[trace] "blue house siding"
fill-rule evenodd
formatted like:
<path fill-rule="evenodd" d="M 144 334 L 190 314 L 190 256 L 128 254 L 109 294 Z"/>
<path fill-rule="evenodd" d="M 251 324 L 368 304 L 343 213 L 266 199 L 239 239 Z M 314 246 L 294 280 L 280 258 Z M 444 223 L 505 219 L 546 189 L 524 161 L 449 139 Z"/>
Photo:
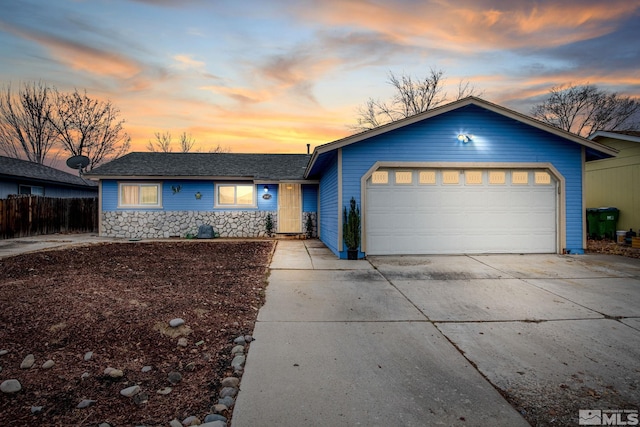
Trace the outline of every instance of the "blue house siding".
<path fill-rule="evenodd" d="M 341 251 L 337 247 L 338 233 L 338 173 L 337 156 L 333 156 L 326 168 L 321 178 L 319 188 L 319 197 L 320 201 L 319 212 L 319 232 L 321 241 L 334 253 L 337 254 Z"/>
<path fill-rule="evenodd" d="M 306 213 L 317 212 L 318 192 L 318 186 L 314 184 L 315 185 L 304 184 L 306 185 L 302 185 L 302 211 Z"/>
<path fill-rule="evenodd" d="M 41 183 L 22 180 L 2 180 L 0 183 L 0 199 L 6 198 L 10 195 L 19 194 L 21 185 L 29 186 L 42 187 L 44 191 L 44 197 L 57 198 L 97 198 L 98 194 L 97 185 L 93 190 L 88 188 L 84 189 L 47 183 Z"/>
<path fill-rule="evenodd" d="M 342 148 L 342 207 L 354 196 L 361 206 L 361 178 L 377 161 L 416 162 L 471 162 L 550 163 L 566 178 L 566 246 L 573 253 L 583 252 L 582 205 L 582 149 L 578 144 L 474 105 L 468 106 L 349 145 Z M 473 141 L 465 145 L 456 139 L 459 133 L 468 133 L 474 136 Z M 329 177 L 325 174 L 321 182 L 321 200 L 334 181 L 322 182 Z M 321 206 L 321 222 L 324 211 Z M 335 246 L 329 248 L 336 253 Z"/>

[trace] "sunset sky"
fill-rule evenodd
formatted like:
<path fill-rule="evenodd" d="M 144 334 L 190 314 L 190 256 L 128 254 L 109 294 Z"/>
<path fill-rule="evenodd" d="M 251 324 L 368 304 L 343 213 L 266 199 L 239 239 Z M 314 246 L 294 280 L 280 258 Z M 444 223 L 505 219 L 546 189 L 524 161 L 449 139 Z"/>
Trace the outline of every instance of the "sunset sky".
<path fill-rule="evenodd" d="M 308 142 L 313 147 L 351 134 L 357 107 L 370 97 L 386 99 L 393 93 L 386 81 L 389 71 L 423 77 L 432 68 L 444 71 L 452 95 L 460 79 L 468 80 L 486 99 L 527 114 L 554 85 L 587 82 L 628 95 L 640 97 L 640 2 L 636 0 L 564 0 L 560 1 L 490 0 L 398 0 L 394 1 L 296 0 L 3 0 L 0 15 L 0 78 L 2 85 L 41 80 L 61 90 L 86 89 L 91 97 L 110 99 L 121 111 L 135 151 L 143 151 L 155 132 L 192 133 L 198 148 L 206 152 L 219 144 L 237 152 L 304 153 Z"/>

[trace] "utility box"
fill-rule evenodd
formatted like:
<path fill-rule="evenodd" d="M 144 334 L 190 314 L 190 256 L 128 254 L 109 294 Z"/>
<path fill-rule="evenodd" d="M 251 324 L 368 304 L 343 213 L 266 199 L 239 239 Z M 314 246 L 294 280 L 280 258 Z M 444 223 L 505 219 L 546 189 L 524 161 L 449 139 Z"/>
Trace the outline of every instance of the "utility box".
<path fill-rule="evenodd" d="M 619 216 L 619 210 L 614 207 L 603 207 L 599 208 L 591 208 L 587 209 L 587 225 L 589 237 L 601 239 L 601 238 L 616 239 L 617 224 Z"/>

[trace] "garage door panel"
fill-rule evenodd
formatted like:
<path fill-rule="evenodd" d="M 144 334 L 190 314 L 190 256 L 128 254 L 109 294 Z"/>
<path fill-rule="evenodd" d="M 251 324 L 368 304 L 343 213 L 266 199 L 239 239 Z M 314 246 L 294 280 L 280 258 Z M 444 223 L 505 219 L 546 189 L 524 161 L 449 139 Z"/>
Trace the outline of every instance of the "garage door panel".
<path fill-rule="evenodd" d="M 488 171 L 483 171 L 482 185 L 466 185 L 461 171 L 461 184 L 449 185 L 442 184 L 441 171 L 437 171 L 437 185 L 419 185 L 414 178 L 414 185 L 368 185 L 365 214 L 366 218 L 367 253 L 372 255 L 389 254 L 521 253 L 551 253 L 556 251 L 556 200 L 555 181 L 550 185 L 533 185 L 533 172 L 529 172 L 529 183 L 525 185 L 512 185 L 508 174 L 503 185 L 488 184 Z M 414 171 L 416 178 L 420 171 Z"/>

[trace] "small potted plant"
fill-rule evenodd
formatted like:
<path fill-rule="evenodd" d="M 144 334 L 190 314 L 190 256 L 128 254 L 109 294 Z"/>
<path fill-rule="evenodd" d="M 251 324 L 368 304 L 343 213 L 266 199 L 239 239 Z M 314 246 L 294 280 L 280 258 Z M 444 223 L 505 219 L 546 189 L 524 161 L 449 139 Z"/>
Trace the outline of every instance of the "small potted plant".
<path fill-rule="evenodd" d="M 355 199 L 352 197 L 350 201 L 350 208 L 348 213 L 347 210 L 347 206 L 344 207 L 343 216 L 343 235 L 344 243 L 347 249 L 347 259 L 352 260 L 358 260 L 358 249 L 360 245 L 360 212 Z"/>

